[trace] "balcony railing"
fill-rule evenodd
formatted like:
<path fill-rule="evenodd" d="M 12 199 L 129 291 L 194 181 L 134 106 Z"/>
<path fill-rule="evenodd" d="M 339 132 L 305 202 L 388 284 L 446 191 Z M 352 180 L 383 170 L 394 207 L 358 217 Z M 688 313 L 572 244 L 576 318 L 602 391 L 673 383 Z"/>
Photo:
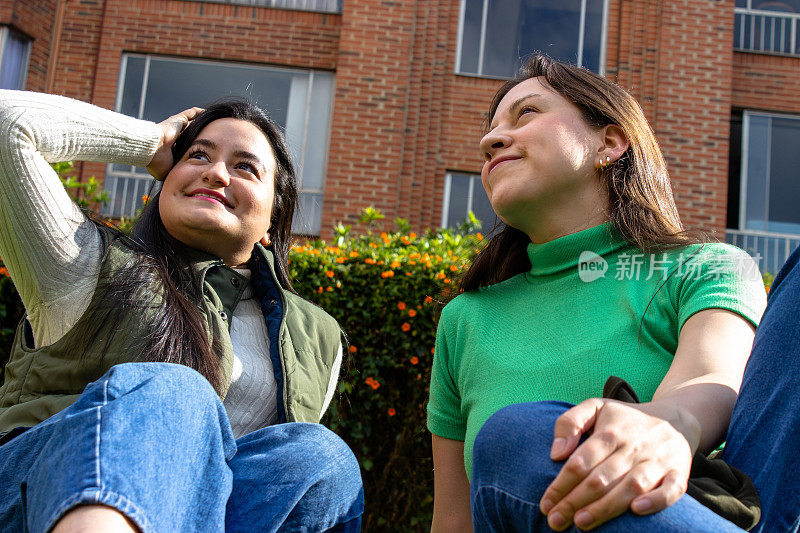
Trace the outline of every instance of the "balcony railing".
<path fill-rule="evenodd" d="M 734 49 L 738 50 L 783 55 L 800 55 L 800 42 L 798 42 L 798 26 L 800 19 L 800 14 L 748 9 L 744 8 L 735 8 Z"/>
<path fill-rule="evenodd" d="M 341 13 L 343 0 L 192 0 L 205 2 L 260 7 L 267 7 L 296 10 L 330 13 Z"/>
<path fill-rule="evenodd" d="M 780 234 L 746 230 L 738 230 L 726 229 L 725 234 L 725 241 L 738 247 L 748 252 L 757 262 L 762 273 L 776 274 L 794 249 L 800 246 L 800 235 Z"/>

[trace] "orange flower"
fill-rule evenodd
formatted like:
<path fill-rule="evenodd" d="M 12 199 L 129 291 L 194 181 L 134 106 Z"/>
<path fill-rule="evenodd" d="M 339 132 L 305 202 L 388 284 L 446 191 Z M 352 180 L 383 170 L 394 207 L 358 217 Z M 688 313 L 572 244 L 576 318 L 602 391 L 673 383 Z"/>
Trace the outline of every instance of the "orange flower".
<path fill-rule="evenodd" d="M 370 264 L 374 264 L 377 262 L 374 259 L 370 258 L 366 258 L 365 261 L 365 263 Z"/>
<path fill-rule="evenodd" d="M 369 243 L 370 247 L 375 248 L 379 247 L 378 246 L 376 243 L 372 242 Z"/>
<path fill-rule="evenodd" d="M 477 233 L 476 236 L 476 237 L 479 242 L 483 240 L 483 235 L 481 233 Z"/>
<path fill-rule="evenodd" d="M 413 239 L 417 238 L 417 234 L 413 232 L 412 231 L 409 235 L 410 240 L 411 239 Z"/>
<path fill-rule="evenodd" d="M 353 258 L 358 257 L 359 253 L 356 251 L 351 251 L 349 254 L 350 257 Z"/>
<path fill-rule="evenodd" d="M 412 261 L 414 260 L 410 261 L 409 260 L 409 265 L 415 266 L 417 264 L 416 261 Z"/>
<path fill-rule="evenodd" d="M 428 268 L 432 268 L 433 265 L 432 264 L 430 261 L 427 261 L 425 265 L 427 269 Z"/>
<path fill-rule="evenodd" d="M 413 365 L 417 365 L 419 362 L 419 360 L 417 356 L 412 356 L 410 359 L 411 364 Z"/>
<path fill-rule="evenodd" d="M 426 296 L 424 300 L 424 303 L 428 304 L 433 302 L 433 301 L 432 297 L 428 296 Z"/>
<path fill-rule="evenodd" d="M 440 272 L 436 274 L 435 278 L 438 279 L 445 279 L 446 277 L 446 276 L 443 271 L 442 273 L 440 270 Z"/>
<path fill-rule="evenodd" d="M 770 290 L 770 286 L 765 286 L 766 293 L 769 294 Z M 1 269 L 4 270 L 6 269 Z"/>
<path fill-rule="evenodd" d="M 411 325 L 408 323 L 406 322 L 402 324 L 401 328 L 404 332 L 408 332 L 411 328 Z"/>
<path fill-rule="evenodd" d="M 9 273 L 7 269 L 4 267 L 0 267 L 0 275 L 4 276 L 9 277 Z"/>
<path fill-rule="evenodd" d="M 404 302 L 400 302 L 397 304 L 397 308 L 400 310 L 404 310 L 406 309 L 406 305 Z"/>
<path fill-rule="evenodd" d="M 356 346 L 355 345 L 351 345 L 349 348 L 350 353 L 356 353 L 358 350 Z"/>
<path fill-rule="evenodd" d="M 323 293 L 324 290 L 323 287 L 319 286 L 317 292 L 319 293 Z"/>
<path fill-rule="evenodd" d="M 455 265 L 451 265 L 449 268 L 450 270 L 454 272 L 458 271 L 458 267 Z"/>
<path fill-rule="evenodd" d="M 365 381 L 366 384 L 375 390 L 380 387 L 380 383 L 376 380 L 371 377 L 367 377 Z"/>
<path fill-rule="evenodd" d="M 430 351 L 431 354 L 434 355 L 435 349 L 435 347 L 432 347 Z"/>
<path fill-rule="evenodd" d="M 398 261 L 392 261 L 391 265 L 390 263 L 390 268 L 399 268 L 401 265 L 402 264 Z"/>
<path fill-rule="evenodd" d="M 332 271 L 327 271 L 326 270 L 325 275 L 330 278 L 334 277 L 334 272 Z"/>
<path fill-rule="evenodd" d="M 389 271 L 385 271 L 381 273 L 381 277 L 384 278 L 394 277 L 394 272 L 390 270 Z"/>
<path fill-rule="evenodd" d="M 380 235 L 381 239 L 388 239 L 388 234 L 386 232 L 382 232 Z"/>
<path fill-rule="evenodd" d="M 337 263 L 344 263 L 346 261 L 345 257 L 338 257 L 336 260 Z"/>
<path fill-rule="evenodd" d="M 143 195 L 142 197 L 142 201 L 145 205 L 150 199 L 151 198 L 147 195 Z"/>
<path fill-rule="evenodd" d="M 443 283 L 447 284 L 451 283 L 452 280 L 448 278 L 444 278 L 446 279 L 443 279 Z"/>
<path fill-rule="evenodd" d="M 332 286 L 327 286 L 326 289 L 326 291 L 330 292 L 334 291 L 333 290 Z"/>
<path fill-rule="evenodd" d="M 417 311 L 413 309 L 412 309 L 408 311 L 409 318 L 410 317 L 415 317 L 417 315 Z"/>
<path fill-rule="evenodd" d="M 382 265 L 384 262 L 382 260 L 378 260 L 377 263 L 378 265 Z"/>
<path fill-rule="evenodd" d="M 389 408 L 387 412 L 388 414 L 388 416 L 395 416 L 396 412 L 397 411 L 393 408 Z"/>

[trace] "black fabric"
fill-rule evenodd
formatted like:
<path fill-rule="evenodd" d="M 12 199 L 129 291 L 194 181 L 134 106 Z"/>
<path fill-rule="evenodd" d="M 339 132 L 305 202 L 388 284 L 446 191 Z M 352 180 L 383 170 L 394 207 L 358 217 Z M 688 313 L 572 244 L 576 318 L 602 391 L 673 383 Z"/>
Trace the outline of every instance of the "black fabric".
<path fill-rule="evenodd" d="M 761 516 L 761 504 L 755 487 L 749 477 L 739 470 L 716 458 L 714 453 L 707 457 L 699 451 L 693 457 L 687 493 L 707 508 L 745 530 L 750 530 L 757 524 Z M 603 387 L 603 397 L 629 403 L 639 403 L 638 397 L 630 385 L 624 380 L 615 376 L 610 376 Z"/>

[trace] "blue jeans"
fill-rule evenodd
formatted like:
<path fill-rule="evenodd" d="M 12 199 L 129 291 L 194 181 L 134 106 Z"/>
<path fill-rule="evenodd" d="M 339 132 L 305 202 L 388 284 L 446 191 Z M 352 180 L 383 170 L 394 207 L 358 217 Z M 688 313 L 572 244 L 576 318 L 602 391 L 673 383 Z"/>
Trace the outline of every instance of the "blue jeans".
<path fill-rule="evenodd" d="M 758 329 L 730 426 L 723 456 L 726 461 L 746 473 L 756 485 L 762 504 L 762 517 L 754 532 L 797 532 L 800 527 L 800 461 L 798 454 L 800 447 L 800 248 L 793 253 L 773 283 L 766 312 Z M 508 406 L 495 413 L 478 433 L 473 450 L 473 473 L 471 491 L 473 521 L 476 531 L 551 531 L 537 504 L 544 491 L 557 474 L 562 464 L 551 461 L 549 455 L 555 419 L 571 405 L 561 402 L 538 402 Z M 708 510 L 691 497 L 684 495 L 676 504 L 656 514 L 642 517 L 629 512 L 595 529 L 600 532 L 660 531 L 681 532 L 725 532 L 742 530 Z"/>
<path fill-rule="evenodd" d="M 198 373 L 184 366 L 164 363 L 134 363 L 115 366 L 105 376 L 87 386 L 80 398 L 71 406 L 0 446 L 0 532 L 47 532 L 65 512 L 80 504 L 102 504 L 114 507 L 133 520 L 142 532 L 283 531 L 358 531 L 363 510 L 363 490 L 358 462 L 343 441 L 321 425 L 300 423 L 282 424 L 264 428 L 234 440 L 224 407 L 209 383 Z"/>

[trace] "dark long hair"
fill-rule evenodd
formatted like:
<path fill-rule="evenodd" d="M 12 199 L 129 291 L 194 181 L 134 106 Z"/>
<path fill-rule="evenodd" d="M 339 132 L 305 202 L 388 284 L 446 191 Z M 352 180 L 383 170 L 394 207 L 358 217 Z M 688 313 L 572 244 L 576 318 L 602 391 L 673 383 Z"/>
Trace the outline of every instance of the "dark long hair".
<path fill-rule="evenodd" d="M 640 107 L 633 97 L 616 84 L 588 70 L 557 61 L 543 54 L 537 54 L 528 59 L 517 76 L 504 84 L 496 93 L 491 103 L 487 124 L 491 122 L 501 101 L 513 87 L 528 79 L 537 78 L 578 108 L 587 124 L 599 128 L 613 124 L 621 127 L 629 142 L 629 147 L 621 157 L 600 171 L 600 179 L 610 198 L 609 221 L 625 240 L 648 252 L 703 241 L 704 235 L 695 231 L 685 231 L 678 215 L 665 163 L 656 139 Z M 494 235 L 476 258 L 461 280 L 459 290 L 470 291 L 506 280 L 532 268 L 525 247 L 531 240 L 524 232 L 509 226 L 505 226 Z"/>
<path fill-rule="evenodd" d="M 117 319 L 128 313 L 140 311 L 145 305 L 149 312 L 141 313 L 148 335 L 137 348 L 139 361 L 179 363 L 194 369 L 207 378 L 217 392 L 221 392 L 223 381 L 215 339 L 211 339 L 196 302 L 203 300 L 199 277 L 182 252 L 186 247 L 169 234 L 159 216 L 159 192 L 146 205 L 133 227 L 130 237 L 118 234 L 135 253 L 116 278 L 98 290 L 103 291 L 103 316 L 98 317 L 100 322 Z M 275 272 L 282 287 L 293 292 L 288 267 L 288 255 L 291 244 L 291 226 L 297 199 L 297 189 L 294 170 L 286 145 L 278 128 L 260 108 L 243 100 L 225 100 L 212 105 L 196 117 L 180 135 L 172 146 L 173 162 L 180 160 L 202 130 L 213 121 L 224 118 L 232 118 L 251 122 L 263 132 L 270 144 L 277 163 L 274 179 L 274 198 L 269 233 L 275 265 Z M 161 294 L 147 295 L 149 291 L 158 286 L 163 287 Z"/>

